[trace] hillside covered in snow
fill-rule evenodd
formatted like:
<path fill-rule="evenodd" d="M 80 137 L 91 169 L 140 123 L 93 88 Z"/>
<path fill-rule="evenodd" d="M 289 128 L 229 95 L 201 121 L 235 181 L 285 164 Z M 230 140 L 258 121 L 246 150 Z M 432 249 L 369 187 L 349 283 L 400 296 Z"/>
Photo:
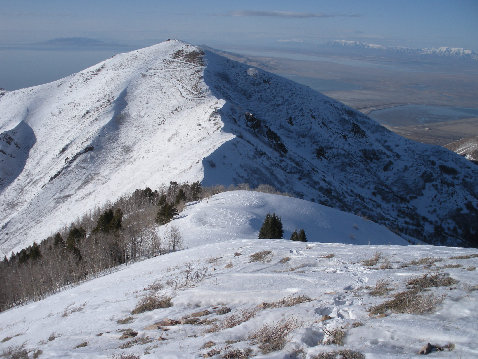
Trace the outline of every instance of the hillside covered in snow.
<path fill-rule="evenodd" d="M 116 56 L 86 70 L 49 84 L 5 93 L 0 98 L 0 254 L 9 254 L 46 237 L 91 210 L 146 186 L 157 188 L 172 181 L 187 182 L 201 181 L 203 185 L 248 183 L 252 186 L 265 183 L 302 198 L 363 216 L 386 226 L 407 239 L 418 238 L 432 243 L 477 246 L 478 200 L 478 169 L 465 159 L 442 148 L 415 143 L 395 135 L 365 116 L 309 88 L 255 68 L 251 68 L 195 46 L 172 40 L 151 47 Z"/>
<path fill-rule="evenodd" d="M 333 358 L 420 358 L 418 351 L 427 346 L 435 358 L 472 358 L 478 354 L 477 336 L 478 286 L 476 275 L 478 252 L 474 249 L 427 246 L 407 246 L 405 241 L 383 227 L 359 217 L 295 198 L 247 191 L 234 191 L 216 195 L 189 205 L 169 226 L 176 226 L 182 235 L 186 249 L 117 268 L 114 272 L 64 290 L 47 298 L 0 313 L 0 354 L 6 357 L 61 358 L 290 358 L 324 359 Z M 264 215 L 274 211 L 282 218 L 285 238 L 295 229 L 304 227 L 310 242 L 303 243 L 280 239 L 256 239 Z M 159 227 L 162 237 L 168 227 Z"/>

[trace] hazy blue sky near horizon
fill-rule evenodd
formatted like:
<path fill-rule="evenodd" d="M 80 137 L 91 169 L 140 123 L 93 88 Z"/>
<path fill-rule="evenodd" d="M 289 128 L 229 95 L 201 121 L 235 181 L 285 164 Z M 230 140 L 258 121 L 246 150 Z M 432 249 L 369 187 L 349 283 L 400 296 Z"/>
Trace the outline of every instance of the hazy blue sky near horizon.
<path fill-rule="evenodd" d="M 176 38 L 197 44 L 204 44 L 223 49 L 235 46 L 256 48 L 265 47 L 307 47 L 337 39 L 356 40 L 386 45 L 416 47 L 461 47 L 478 51 L 478 0 L 366 0 L 362 1 L 350 0 L 255 1 L 245 0 L 240 2 L 221 0 L 185 1 L 123 0 L 41 0 L 0 0 L 0 87 L 12 89 L 50 81 L 93 64 L 116 53 L 153 44 L 169 38 Z M 50 42 L 59 38 L 77 38 L 68 42 Z M 47 67 L 56 58 L 57 65 Z"/>

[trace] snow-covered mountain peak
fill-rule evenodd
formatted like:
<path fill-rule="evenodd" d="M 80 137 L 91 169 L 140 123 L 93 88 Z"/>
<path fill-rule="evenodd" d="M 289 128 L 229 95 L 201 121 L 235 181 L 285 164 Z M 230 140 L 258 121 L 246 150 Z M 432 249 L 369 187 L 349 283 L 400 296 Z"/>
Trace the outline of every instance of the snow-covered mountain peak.
<path fill-rule="evenodd" d="M 446 150 L 411 142 L 390 132 L 365 116 L 306 87 L 267 72 L 232 61 L 207 50 L 176 40 L 172 40 L 143 49 L 117 55 L 78 73 L 48 84 L 6 93 L 0 99 L 0 250 L 5 254 L 44 238 L 86 212 L 145 186 L 156 188 L 171 181 L 184 182 L 201 181 L 205 185 L 249 183 L 253 186 L 265 183 L 300 197 L 361 215 L 388 226 L 408 238 L 416 237 L 433 242 L 473 245 L 478 215 L 478 171 L 470 163 Z"/>

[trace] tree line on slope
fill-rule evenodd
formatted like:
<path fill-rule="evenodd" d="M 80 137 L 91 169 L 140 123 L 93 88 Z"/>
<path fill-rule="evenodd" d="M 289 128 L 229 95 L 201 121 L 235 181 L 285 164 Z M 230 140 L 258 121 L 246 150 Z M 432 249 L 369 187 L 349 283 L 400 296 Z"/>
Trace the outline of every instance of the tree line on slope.
<path fill-rule="evenodd" d="M 160 238 L 156 230 L 158 225 L 163 225 L 171 221 L 185 206 L 186 202 L 197 201 L 228 190 L 249 190 L 249 185 L 203 187 L 197 182 L 190 184 L 180 184 L 171 181 L 168 187 L 153 191 L 149 187 L 122 198 L 107 207 L 90 212 L 66 228 L 40 242 L 23 249 L 0 262 L 0 277 L 3 283 L 0 287 L 0 311 L 34 300 L 38 300 L 60 290 L 64 287 L 96 276 L 120 265 L 178 250 L 182 247 L 181 234 L 173 225 L 164 238 Z M 254 190 L 269 193 L 278 193 L 272 186 L 261 185 Z"/>

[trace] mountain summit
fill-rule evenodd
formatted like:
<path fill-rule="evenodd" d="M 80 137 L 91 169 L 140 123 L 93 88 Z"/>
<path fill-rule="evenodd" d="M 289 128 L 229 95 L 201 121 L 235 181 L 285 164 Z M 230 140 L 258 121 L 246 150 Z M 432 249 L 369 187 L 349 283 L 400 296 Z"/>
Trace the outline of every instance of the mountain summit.
<path fill-rule="evenodd" d="M 309 88 L 261 70 L 232 61 L 213 52 L 174 40 L 143 49 L 118 55 L 85 70 L 49 84 L 5 93 L 0 99 L 0 249 L 5 255 L 44 238 L 81 215 L 138 188 L 155 187 L 171 182 L 202 181 L 203 185 L 248 183 L 253 186 L 265 183 L 300 197 L 361 215 L 385 225 L 405 238 L 418 238 L 431 243 L 477 247 L 478 201 L 478 166 L 443 148 L 416 143 L 394 134 L 362 114 Z"/>

